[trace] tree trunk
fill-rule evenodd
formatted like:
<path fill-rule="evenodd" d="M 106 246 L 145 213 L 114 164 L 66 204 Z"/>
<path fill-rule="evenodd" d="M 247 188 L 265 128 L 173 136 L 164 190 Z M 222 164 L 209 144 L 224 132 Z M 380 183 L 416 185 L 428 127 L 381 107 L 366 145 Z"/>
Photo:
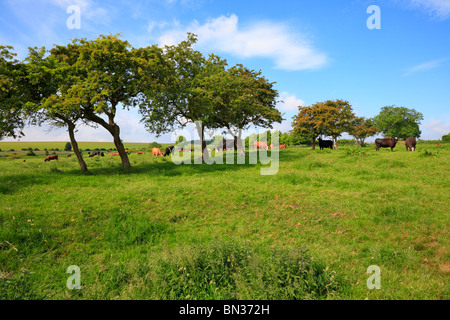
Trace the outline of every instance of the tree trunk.
<path fill-rule="evenodd" d="M 116 123 L 112 128 L 113 132 L 114 143 L 121 159 L 122 163 L 122 167 L 124 167 L 128 169 L 132 167 L 129 160 L 128 155 L 122 142 L 120 138 L 120 128 L 118 127 Z"/>
<path fill-rule="evenodd" d="M 113 113 L 108 114 L 109 123 L 100 117 L 95 114 L 89 109 L 85 110 L 86 118 L 91 121 L 100 125 L 106 129 L 113 137 L 114 143 L 119 154 L 122 162 L 122 166 L 129 169 L 131 165 L 128 158 L 128 154 L 126 152 L 123 144 L 120 138 L 120 129 L 118 125 L 114 121 L 114 117 Z"/>
<path fill-rule="evenodd" d="M 242 142 L 242 129 L 238 129 L 238 134 L 236 135 L 229 129 L 228 128 L 228 133 L 230 133 L 234 139 L 234 149 L 237 150 L 239 155 L 245 155 L 245 151 Z"/>
<path fill-rule="evenodd" d="M 195 125 L 197 129 L 198 134 L 200 138 L 202 154 L 201 157 L 202 162 L 209 160 L 209 154 L 207 148 L 206 143 L 204 139 L 204 127 L 202 123 L 200 122 L 195 122 Z"/>
<path fill-rule="evenodd" d="M 312 138 L 312 150 L 315 150 L 316 139 L 314 138 Z"/>
<path fill-rule="evenodd" d="M 75 139 L 74 130 L 75 130 L 75 126 L 73 123 L 69 123 L 68 126 L 68 130 L 70 139 L 72 146 L 74 152 L 77 157 L 81 170 L 83 174 L 87 172 L 87 166 L 80 151 L 79 150 L 77 142 Z"/>

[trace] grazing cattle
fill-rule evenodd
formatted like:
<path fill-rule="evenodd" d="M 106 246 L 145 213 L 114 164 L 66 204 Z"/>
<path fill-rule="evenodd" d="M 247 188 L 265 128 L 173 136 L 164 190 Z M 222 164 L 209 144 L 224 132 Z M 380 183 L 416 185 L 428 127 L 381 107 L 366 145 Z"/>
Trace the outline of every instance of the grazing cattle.
<path fill-rule="evenodd" d="M 100 152 L 99 151 L 95 151 L 90 154 L 89 153 L 89 157 L 100 156 Z"/>
<path fill-rule="evenodd" d="M 393 151 L 393 147 L 394 149 L 398 141 L 398 139 L 396 138 L 385 138 L 383 139 L 376 139 L 375 141 L 376 151 L 380 151 L 379 150 L 380 147 L 385 148 L 391 148 L 391 151 Z"/>
<path fill-rule="evenodd" d="M 169 146 L 171 147 L 167 147 L 163 156 L 165 156 L 163 157 L 167 156 L 172 153 L 173 155 L 174 151 L 174 146 Z"/>
<path fill-rule="evenodd" d="M 219 142 L 219 144 L 216 148 L 217 151 L 226 151 L 227 149 L 230 150 L 237 150 L 237 145 L 235 140 L 233 139 L 234 140 L 229 139 L 231 140 L 223 140 L 221 145 Z M 232 146 L 234 147 L 231 147 Z M 227 148 L 228 147 L 230 148 Z"/>
<path fill-rule="evenodd" d="M 155 156 L 163 156 L 163 155 L 162 151 L 158 148 L 152 148 L 152 155 Z"/>
<path fill-rule="evenodd" d="M 44 162 L 54 160 L 58 160 L 58 155 L 48 155 L 44 160 Z"/>
<path fill-rule="evenodd" d="M 286 149 L 286 144 L 282 144 L 278 146 L 280 150 L 281 149 Z M 272 144 L 269 146 L 272 150 L 274 147 L 274 145 Z"/>
<path fill-rule="evenodd" d="M 143 154 L 145 152 L 141 151 L 138 151 L 137 154 Z"/>
<path fill-rule="evenodd" d="M 322 140 L 320 137 L 319 140 L 319 146 L 322 151 L 324 148 L 328 148 L 332 149 L 333 147 L 333 141 L 331 140 Z"/>
<path fill-rule="evenodd" d="M 68 154 L 67 157 L 71 157 L 72 154 Z"/>
<path fill-rule="evenodd" d="M 415 151 L 416 144 L 416 140 L 415 137 L 408 137 L 405 141 L 406 150 L 409 151 Z"/>
<path fill-rule="evenodd" d="M 267 142 L 261 141 L 255 141 L 254 144 L 253 143 L 255 149 L 263 149 L 268 150 L 268 147 Z"/>
<path fill-rule="evenodd" d="M 100 156 L 104 157 L 104 153 L 102 152 L 101 151 Z"/>

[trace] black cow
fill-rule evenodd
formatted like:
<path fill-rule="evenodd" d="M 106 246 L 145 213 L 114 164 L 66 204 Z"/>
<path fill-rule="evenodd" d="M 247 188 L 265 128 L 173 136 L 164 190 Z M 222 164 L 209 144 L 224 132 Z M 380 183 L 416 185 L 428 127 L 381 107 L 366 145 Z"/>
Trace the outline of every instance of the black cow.
<path fill-rule="evenodd" d="M 163 157 L 167 156 L 172 153 L 173 155 L 174 150 L 174 146 L 169 146 L 171 147 L 167 147 L 163 156 L 165 156 Z"/>
<path fill-rule="evenodd" d="M 393 147 L 394 149 L 398 141 L 398 139 L 396 138 L 385 138 L 383 139 L 376 139 L 375 141 L 376 151 L 379 151 L 379 148 L 391 148 L 391 151 L 393 151 Z"/>
<path fill-rule="evenodd" d="M 217 151 L 220 151 L 227 150 L 227 148 L 231 148 L 231 146 L 233 146 L 235 151 L 237 151 L 237 144 L 235 139 L 231 139 L 227 140 L 223 140 L 221 145 L 219 142 L 219 144 L 216 148 Z"/>
<path fill-rule="evenodd" d="M 320 137 L 319 140 L 319 146 L 322 151 L 324 148 L 328 148 L 332 149 L 333 148 L 333 144 L 332 140 L 322 140 Z"/>
<path fill-rule="evenodd" d="M 414 151 L 416 146 L 416 141 L 415 137 L 408 137 L 405 141 L 406 150 L 409 151 Z"/>

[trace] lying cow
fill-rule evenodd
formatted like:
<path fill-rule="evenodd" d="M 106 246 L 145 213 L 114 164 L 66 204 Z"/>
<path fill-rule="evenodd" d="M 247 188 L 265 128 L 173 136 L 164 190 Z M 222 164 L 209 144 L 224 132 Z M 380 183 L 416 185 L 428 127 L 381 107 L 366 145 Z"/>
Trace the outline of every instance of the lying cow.
<path fill-rule="evenodd" d="M 163 156 L 163 155 L 162 151 L 158 148 L 152 148 L 152 155 L 155 156 Z"/>
<path fill-rule="evenodd" d="M 406 150 L 409 151 L 414 151 L 416 146 L 416 141 L 415 137 L 408 137 L 405 141 Z"/>
<path fill-rule="evenodd" d="M 174 151 L 174 146 L 169 146 L 171 147 L 167 147 L 163 156 L 165 156 L 163 157 L 167 156 L 172 153 L 173 155 Z"/>
<path fill-rule="evenodd" d="M 98 151 L 95 151 L 90 154 L 89 153 L 89 157 L 99 156 L 102 154 Z"/>
<path fill-rule="evenodd" d="M 333 141 L 331 140 L 322 140 L 320 137 L 319 139 L 319 144 L 320 150 L 323 150 L 324 148 L 328 148 L 332 149 L 333 147 Z"/>
<path fill-rule="evenodd" d="M 268 150 L 268 147 L 267 142 L 261 141 L 255 141 L 254 144 L 253 143 L 255 149 L 263 149 Z"/>
<path fill-rule="evenodd" d="M 54 160 L 58 160 L 58 155 L 48 155 L 44 160 L 44 162 Z"/>
<path fill-rule="evenodd" d="M 396 138 L 389 138 L 379 139 L 379 138 L 375 140 L 375 143 L 376 151 L 379 151 L 379 148 L 391 148 L 391 151 L 393 151 L 393 147 L 394 149 L 398 141 L 398 139 Z"/>

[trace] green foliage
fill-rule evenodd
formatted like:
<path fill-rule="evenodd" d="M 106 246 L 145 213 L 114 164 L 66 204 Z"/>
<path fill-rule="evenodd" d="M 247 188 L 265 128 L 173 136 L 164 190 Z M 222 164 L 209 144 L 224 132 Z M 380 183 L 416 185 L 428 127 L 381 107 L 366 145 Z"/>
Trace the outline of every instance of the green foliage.
<path fill-rule="evenodd" d="M 442 142 L 450 142 L 450 134 L 448 134 L 443 136 L 442 137 Z"/>
<path fill-rule="evenodd" d="M 148 148 L 162 148 L 162 145 L 156 142 L 153 142 L 149 144 Z"/>
<path fill-rule="evenodd" d="M 155 295 L 160 299 L 182 300 L 186 299 L 199 300 L 212 299 L 277 300 L 323 299 L 345 289 L 346 283 L 332 271 L 319 261 L 312 258 L 308 251 L 302 248 L 298 249 L 274 249 L 270 252 L 254 249 L 247 245 L 236 242 L 225 242 L 213 241 L 207 246 L 199 245 L 185 250 L 186 254 L 182 255 L 180 259 L 167 258 L 159 261 L 158 277 L 155 287 L 159 288 Z"/>
<path fill-rule="evenodd" d="M 64 151 L 72 151 L 72 146 L 70 142 L 68 142 L 65 144 Z"/>
<path fill-rule="evenodd" d="M 434 150 L 436 151 L 431 150 L 423 149 L 418 151 L 420 155 L 420 156 L 425 157 L 435 157 L 439 155 L 439 150 Z"/>
<path fill-rule="evenodd" d="M 379 114 L 373 120 L 375 125 L 385 136 L 396 137 L 403 139 L 410 137 L 414 137 L 419 138 L 421 133 L 419 126 L 422 119 L 423 121 L 423 115 L 419 112 L 413 109 L 409 109 L 405 107 L 386 106 L 381 109 Z"/>
<path fill-rule="evenodd" d="M 10 155 L 9 154 L 8 159 L 19 159 L 22 157 L 16 153 L 14 153 Z"/>

